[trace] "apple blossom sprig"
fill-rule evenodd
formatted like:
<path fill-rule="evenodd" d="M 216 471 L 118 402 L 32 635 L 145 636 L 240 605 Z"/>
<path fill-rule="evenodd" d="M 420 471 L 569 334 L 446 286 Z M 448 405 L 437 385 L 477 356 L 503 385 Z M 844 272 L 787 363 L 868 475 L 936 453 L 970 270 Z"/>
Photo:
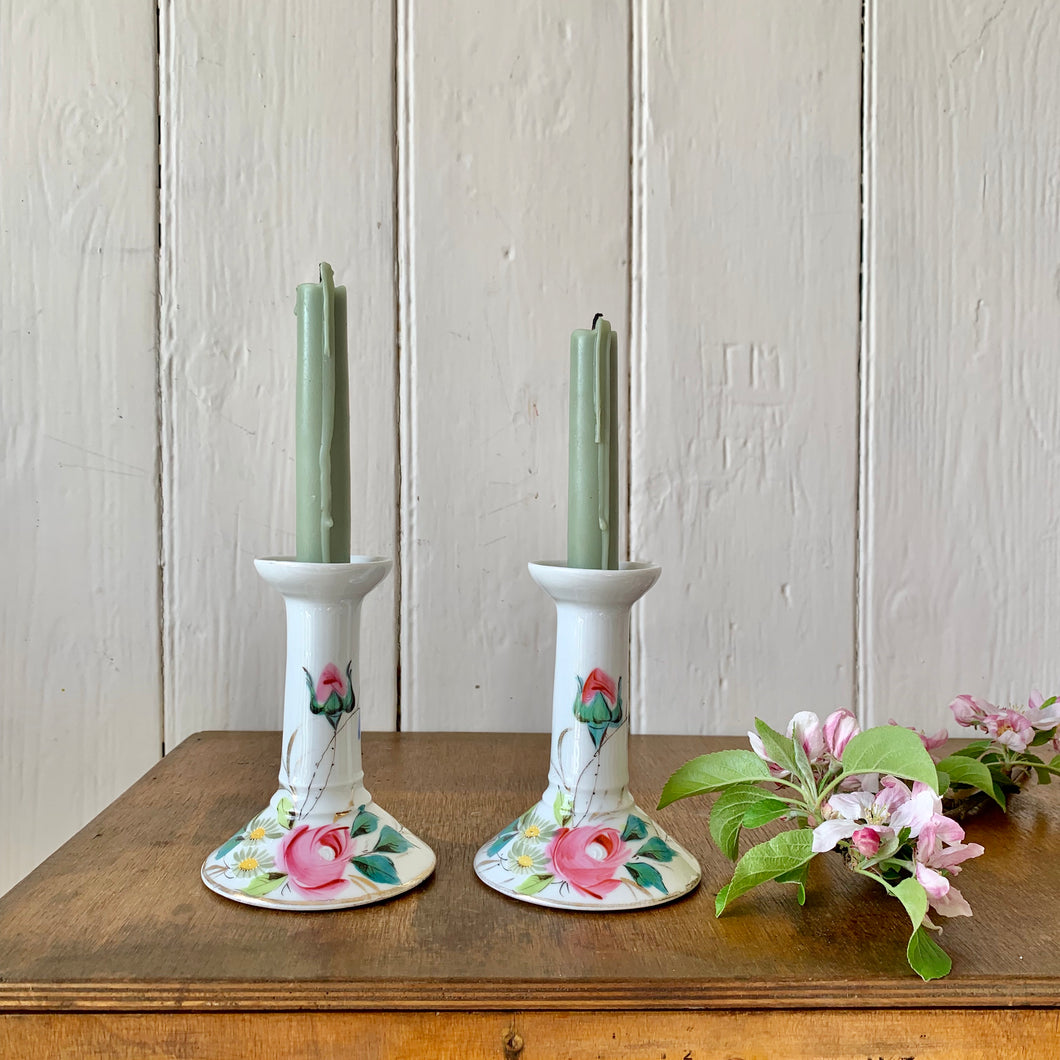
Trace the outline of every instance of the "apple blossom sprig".
<path fill-rule="evenodd" d="M 987 738 L 975 740 L 939 762 L 937 768 L 948 786 L 947 801 L 959 806 L 972 790 L 983 792 L 1005 809 L 1007 796 L 1015 793 L 1026 783 L 1035 779 L 1044 784 L 1060 771 L 1060 735 L 1060 702 L 1056 695 L 1046 698 L 1036 689 L 1030 695 L 1026 706 L 1018 705 L 1001 708 L 987 701 L 968 694 L 959 695 L 948 705 L 957 723 L 965 728 L 984 733 Z M 1055 754 L 1050 761 L 1045 761 L 1031 748 L 1051 749 Z"/>
<path fill-rule="evenodd" d="M 838 849 L 853 872 L 872 879 L 902 903 L 913 928 L 907 947 L 908 964 L 925 980 L 947 975 L 952 963 L 930 933 L 939 930 L 929 918 L 929 909 L 943 916 L 971 915 L 971 910 L 952 882 L 963 862 L 984 852 L 979 844 L 963 844 L 964 830 L 942 812 L 939 775 L 919 733 L 895 725 L 860 730 L 852 712 L 840 709 L 821 722 L 814 712 L 800 712 L 793 717 L 784 736 L 757 718 L 749 735 L 752 750 L 725 750 L 698 757 L 676 770 L 663 789 L 659 808 L 682 798 L 710 792 L 720 793 L 710 812 L 710 832 L 717 846 L 736 863 L 732 878 L 716 896 L 715 913 L 720 916 L 729 903 L 759 884 L 770 880 L 795 884 L 799 905 L 804 903 L 808 864 L 816 854 Z M 783 819 L 794 827 L 752 846 L 738 859 L 740 834 Z"/>

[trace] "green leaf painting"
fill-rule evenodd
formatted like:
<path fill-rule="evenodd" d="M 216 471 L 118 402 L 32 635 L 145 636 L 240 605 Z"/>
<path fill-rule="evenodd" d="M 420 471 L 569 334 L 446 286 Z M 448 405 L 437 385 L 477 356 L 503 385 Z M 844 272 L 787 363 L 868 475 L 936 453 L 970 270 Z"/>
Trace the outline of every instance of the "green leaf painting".
<path fill-rule="evenodd" d="M 354 857 L 350 863 L 361 873 L 373 882 L 388 884 L 398 884 L 400 879 L 390 858 L 380 854 L 370 853 Z"/>
<path fill-rule="evenodd" d="M 668 893 L 665 884 L 659 871 L 653 865 L 634 862 L 629 862 L 624 867 L 636 884 L 645 888 L 654 888 L 664 894 Z"/>

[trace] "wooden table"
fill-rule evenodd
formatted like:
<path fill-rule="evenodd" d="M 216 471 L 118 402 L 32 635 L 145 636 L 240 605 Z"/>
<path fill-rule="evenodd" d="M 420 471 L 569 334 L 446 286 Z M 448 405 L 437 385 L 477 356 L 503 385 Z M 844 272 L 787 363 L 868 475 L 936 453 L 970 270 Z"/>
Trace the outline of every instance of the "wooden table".
<path fill-rule="evenodd" d="M 377 800 L 423 837 L 439 855 L 436 875 L 423 887 L 390 903 L 341 912 L 302 914 L 257 910 L 216 897 L 198 879 L 202 857 L 265 804 L 274 787 L 280 752 L 278 733 L 210 733 L 189 738 L 0 902 L 0 1055 L 20 1057 L 443 1057 L 692 1057 L 1054 1057 L 1060 1054 L 1060 784 L 1017 797 L 1010 819 L 991 811 L 969 822 L 969 835 L 988 849 L 960 878 L 976 917 L 946 921 L 943 941 L 954 962 L 949 978 L 925 985 L 907 969 L 903 954 L 909 926 L 899 905 L 844 870 L 839 857 L 816 859 L 806 906 L 800 911 L 791 888 L 770 885 L 739 900 L 721 920 L 713 917 L 713 897 L 729 866 L 707 838 L 707 799 L 687 800 L 659 813 L 660 821 L 701 859 L 705 879 L 696 893 L 670 906 L 631 914 L 557 913 L 506 899 L 478 883 L 470 864 L 476 846 L 538 798 L 548 770 L 547 735 L 365 734 L 364 759 L 370 787 Z M 632 789 L 646 807 L 654 805 L 667 774 L 686 758 L 733 742 L 687 737 L 633 737 L 631 748 Z"/>

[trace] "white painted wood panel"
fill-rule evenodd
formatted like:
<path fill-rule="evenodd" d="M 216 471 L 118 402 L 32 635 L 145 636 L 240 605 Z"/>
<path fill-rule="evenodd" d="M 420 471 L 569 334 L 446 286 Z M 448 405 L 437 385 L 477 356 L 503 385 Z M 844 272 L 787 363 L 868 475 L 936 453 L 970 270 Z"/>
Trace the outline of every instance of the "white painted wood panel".
<path fill-rule="evenodd" d="M 871 328 L 868 352 L 871 386 L 865 601 L 866 707 L 873 721 L 915 714 L 930 726 L 952 722 L 945 705 L 959 692 L 972 692 L 1000 702 L 1023 701 L 1034 685 L 1053 691 L 1060 687 L 1059 524 L 1055 501 L 1060 480 L 1060 146 L 1056 134 L 1060 105 L 1056 60 L 1060 44 L 1060 7 L 1036 0 L 967 0 L 926 4 L 907 2 L 875 4 L 874 49 L 876 96 Z"/>
<path fill-rule="evenodd" d="M 619 329 L 624 370 L 626 348 L 628 212 L 628 20 L 625 5 L 547 2 L 530 5 L 403 4 L 409 127 L 404 162 L 408 167 L 408 322 L 403 341 L 403 544 L 402 728 L 537 731 L 549 727 L 555 631 L 554 606 L 527 576 L 527 560 L 563 557 L 566 551 L 567 395 L 570 332 L 602 310 Z"/>
<path fill-rule="evenodd" d="M 0 524 L 0 719 L 1 893 L 65 840 L 158 759 L 161 746 L 156 424 L 155 106 L 154 9 L 120 2 L 33 4 L 0 1 L 0 308 L 0 458 L 4 514 Z"/>
<path fill-rule="evenodd" d="M 210 0 L 175 0 L 163 6 L 162 42 L 163 172 L 162 343 L 165 489 L 164 493 L 166 737 L 168 746 L 203 728 L 279 728 L 282 708 L 283 602 L 258 579 L 252 563 L 254 556 L 295 553 L 294 469 L 295 287 L 317 278 L 317 263 L 327 259 L 349 291 L 353 551 L 394 556 L 396 541 L 392 11 L 388 2 L 335 5 L 319 0 L 214 3 Z M 362 622 L 361 696 L 366 728 L 394 727 L 397 580 L 392 576 L 365 600 Z"/>
<path fill-rule="evenodd" d="M 805 0 L 794 5 L 758 0 L 744 4 L 643 3 L 637 28 L 638 110 L 634 117 L 637 166 L 632 409 L 632 551 L 663 564 L 662 579 L 642 603 L 636 632 L 641 679 L 639 727 L 653 731 L 740 732 L 758 715 L 776 724 L 800 708 L 826 711 L 852 702 L 854 662 L 860 121 L 860 5 Z"/>

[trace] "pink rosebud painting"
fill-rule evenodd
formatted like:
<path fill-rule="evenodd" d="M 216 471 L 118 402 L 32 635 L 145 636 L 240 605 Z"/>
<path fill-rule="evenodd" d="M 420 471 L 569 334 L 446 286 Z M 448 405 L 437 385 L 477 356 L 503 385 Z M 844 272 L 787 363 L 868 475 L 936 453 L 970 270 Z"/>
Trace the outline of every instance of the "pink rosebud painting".
<path fill-rule="evenodd" d="M 293 888 L 310 897 L 334 897 L 346 887 L 345 872 L 353 852 L 348 828 L 344 826 L 326 825 L 313 828 L 303 824 L 291 830 L 281 841 L 277 849 L 276 862 L 279 870 L 288 873 L 288 881 Z"/>
<path fill-rule="evenodd" d="M 621 695 L 621 678 L 617 682 L 601 668 L 593 668 L 583 682 L 578 678 L 578 691 L 574 704 L 574 716 L 586 724 L 595 748 L 599 749 L 609 729 L 617 728 L 623 721 L 623 707 Z"/>
<path fill-rule="evenodd" d="M 587 676 L 581 690 L 581 699 L 583 704 L 589 704 L 597 693 L 601 694 L 610 706 L 614 706 L 617 694 L 616 683 L 606 672 L 599 668 L 594 668 Z"/>
<path fill-rule="evenodd" d="M 356 709 L 356 698 L 352 685 L 352 659 L 347 665 L 344 675 L 335 664 L 330 662 L 324 665 L 315 684 L 308 669 L 303 668 L 309 695 L 309 706 L 312 713 L 318 715 L 322 714 L 336 732 L 340 722 L 344 715 L 353 713 Z"/>
<path fill-rule="evenodd" d="M 335 664 L 328 662 L 321 672 L 316 685 L 316 698 L 319 703 L 325 703 L 334 692 L 341 700 L 346 694 L 347 684 L 341 673 Z"/>

